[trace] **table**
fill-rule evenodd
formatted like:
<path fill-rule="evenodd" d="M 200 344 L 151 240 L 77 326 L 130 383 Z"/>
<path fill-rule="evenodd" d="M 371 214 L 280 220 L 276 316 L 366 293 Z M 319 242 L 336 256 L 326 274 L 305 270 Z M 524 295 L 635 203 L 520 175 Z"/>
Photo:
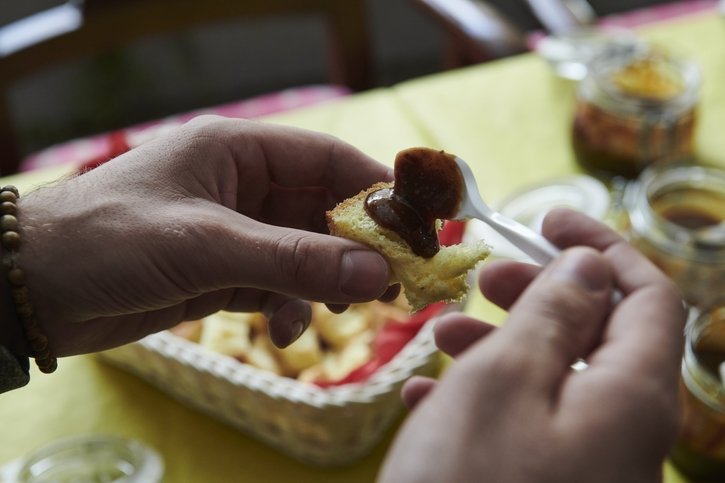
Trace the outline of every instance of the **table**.
<path fill-rule="evenodd" d="M 391 163 L 398 150 L 421 144 L 454 152 L 471 163 L 486 199 L 494 201 L 521 187 L 548 177 L 579 171 L 568 145 L 569 122 L 573 104 L 574 85 L 554 77 L 545 62 L 531 53 L 509 59 L 434 75 L 325 104 L 268 118 L 268 122 L 292 125 L 328 132 L 354 144 L 383 162 Z M 351 482 L 373 482 L 396 427 L 367 458 L 347 469 L 323 470 L 307 467 L 208 417 L 187 408 L 147 384 L 89 355 L 62 359 L 58 372 L 50 376 L 33 373 L 29 387 L 0 396 L 0 423 L 4 432 L 4 444 L 0 446 L 0 463 L 10 461 L 57 437 L 92 432 L 104 432 L 137 438 L 156 448 L 166 461 L 166 483 L 211 481 L 218 482 L 294 481 L 298 483 Z M 721 134 L 725 116 L 725 20 L 712 14 L 703 14 L 648 27 L 643 34 L 697 60 L 702 66 L 705 80 L 697 145 L 698 153 L 706 160 L 725 166 L 725 138 Z M 63 168 L 6 178 L 1 181 L 16 183 L 22 190 L 52 179 L 64 172 Z M 495 322 L 503 321 L 504 313 L 474 295 L 466 311 Z M 677 483 L 686 481 L 666 464 L 666 483 Z"/>

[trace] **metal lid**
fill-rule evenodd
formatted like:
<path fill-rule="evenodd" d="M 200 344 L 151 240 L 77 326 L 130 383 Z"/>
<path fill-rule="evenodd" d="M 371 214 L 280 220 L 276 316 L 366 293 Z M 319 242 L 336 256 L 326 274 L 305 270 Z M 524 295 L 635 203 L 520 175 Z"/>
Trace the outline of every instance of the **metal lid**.
<path fill-rule="evenodd" d="M 577 81 L 584 79 L 588 72 L 590 64 L 599 56 L 605 53 L 624 53 L 637 49 L 642 42 L 632 32 L 621 29 L 612 29 L 606 30 L 591 28 L 582 28 L 558 35 L 554 35 L 543 38 L 536 44 L 536 52 L 551 65 L 556 74 L 566 79 Z"/>

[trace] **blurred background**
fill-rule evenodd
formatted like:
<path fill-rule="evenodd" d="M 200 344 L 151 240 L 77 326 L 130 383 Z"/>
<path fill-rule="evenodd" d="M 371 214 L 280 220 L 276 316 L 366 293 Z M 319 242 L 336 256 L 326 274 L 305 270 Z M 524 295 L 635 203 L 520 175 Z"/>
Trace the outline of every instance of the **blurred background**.
<path fill-rule="evenodd" d="M 67 140 L 107 132 L 188 111 L 248 99 L 301 86 L 338 86 L 344 90 L 316 92 L 317 96 L 328 97 L 388 85 L 455 66 L 524 51 L 523 36 L 511 42 L 511 32 L 490 22 L 482 30 L 485 42 L 508 36 L 509 46 L 488 48 L 483 56 L 451 57 L 451 45 L 458 39 L 470 43 L 469 34 L 480 35 L 472 25 L 489 14 L 471 11 L 471 5 L 493 7 L 520 33 L 542 29 L 551 32 L 570 25 L 551 14 L 561 4 L 592 9 L 586 15 L 602 15 L 664 2 L 652 0 L 492 0 L 487 2 L 459 0 L 235 0 L 0 0 L 0 156 L 0 175 L 38 166 L 34 164 L 19 165 L 21 159 L 46 147 Z M 59 41 L 64 28 L 73 34 Z M 462 19 L 449 17 L 456 9 Z M 45 34 L 53 42 L 39 42 Z M 254 117 L 241 111 L 240 117 Z"/>
<path fill-rule="evenodd" d="M 14 125 L 24 154 L 66 139 L 113 128 L 117 128 L 179 112 L 238 100 L 295 86 L 327 83 L 328 49 L 324 22 L 320 15 L 283 15 L 246 18 L 232 15 L 173 32 L 155 34 L 89 58 L 69 62 L 22 79 L 10 88 L 8 97 Z M 367 0 L 364 5 L 371 51 L 371 75 L 369 87 L 389 84 L 438 70 L 440 61 L 440 35 L 438 29 L 406 0 Z M 66 3 L 60 0 L 0 0 L 0 26 Z"/>

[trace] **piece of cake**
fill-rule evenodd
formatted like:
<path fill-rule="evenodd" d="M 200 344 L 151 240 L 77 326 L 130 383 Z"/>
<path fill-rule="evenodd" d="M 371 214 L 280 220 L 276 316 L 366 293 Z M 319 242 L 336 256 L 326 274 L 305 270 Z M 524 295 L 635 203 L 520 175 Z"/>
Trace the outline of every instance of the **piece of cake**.
<path fill-rule="evenodd" d="M 401 283 L 404 293 L 413 311 L 417 311 L 431 303 L 440 301 L 451 302 L 460 301 L 468 291 L 467 273 L 490 254 L 490 247 L 483 241 L 440 247 L 436 246 L 434 254 L 427 248 L 416 253 L 416 245 L 409 240 L 410 236 L 402 237 L 399 230 L 387 228 L 372 218 L 366 206 L 369 196 L 379 193 L 395 192 L 401 183 L 401 172 L 408 170 L 415 173 L 416 184 L 422 185 L 426 183 L 425 169 L 417 164 L 421 154 L 429 157 L 426 163 L 439 162 L 437 155 L 451 157 L 445 153 L 419 148 L 400 153 L 396 159 L 396 183 L 378 183 L 337 205 L 334 209 L 327 212 L 328 227 L 332 235 L 348 238 L 362 243 L 381 253 L 387 260 L 392 270 L 391 283 Z M 416 193 L 427 193 L 435 197 L 441 191 L 441 176 L 436 163 L 436 187 L 418 186 Z M 431 223 L 435 240 L 442 223 L 429 212 L 422 211 L 422 224 Z M 415 208 L 415 201 L 430 207 L 435 203 L 411 198 L 401 204 L 406 208 Z M 407 230 L 415 236 L 423 230 L 423 238 L 429 237 L 426 227 Z M 452 213 L 457 207 L 451 205 L 439 213 Z M 416 218 L 414 213 L 403 218 Z M 450 162 L 444 158 L 439 163 Z"/>

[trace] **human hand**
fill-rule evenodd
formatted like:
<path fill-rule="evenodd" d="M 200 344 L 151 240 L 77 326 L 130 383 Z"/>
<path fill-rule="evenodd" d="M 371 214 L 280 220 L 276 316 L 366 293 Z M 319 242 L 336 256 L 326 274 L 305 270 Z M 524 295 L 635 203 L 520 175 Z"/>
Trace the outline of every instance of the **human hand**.
<path fill-rule="evenodd" d="M 629 482 L 660 481 L 663 461 L 677 433 L 678 383 L 685 315 L 681 299 L 673 284 L 646 259 L 605 226 L 573 211 L 555 210 L 544 220 L 544 235 L 566 251 L 545 268 L 507 261 L 493 262 L 481 272 L 480 283 L 484 295 L 509 312 L 507 322 L 499 329 L 459 314 L 439 320 L 435 333 L 439 347 L 457 358 L 437 382 L 422 378 L 413 379 L 404 387 L 403 398 L 413 410 L 397 438 L 381 473 L 382 482 L 443 482 L 499 481 L 514 482 Z M 614 286 L 625 296 L 615 308 L 609 306 Z M 574 371 L 569 367 L 580 357 L 590 364 L 584 371 Z"/>
<path fill-rule="evenodd" d="M 271 338 L 282 347 L 295 339 L 310 323 L 310 307 L 302 299 L 341 305 L 385 297 L 389 278 L 387 262 L 377 253 L 351 241 L 326 235 L 325 211 L 377 181 L 392 179 L 392 171 L 350 146 L 327 135 L 247 121 L 208 117 L 197 119 L 164 136 L 147 143 L 83 175 L 21 195 L 18 205 L 22 240 L 19 263 L 25 274 L 32 304 L 54 353 L 59 356 L 97 351 L 136 340 L 148 334 L 219 310 L 264 312 L 269 317 Z M 22 355 L 24 347 L 14 349 Z"/>

